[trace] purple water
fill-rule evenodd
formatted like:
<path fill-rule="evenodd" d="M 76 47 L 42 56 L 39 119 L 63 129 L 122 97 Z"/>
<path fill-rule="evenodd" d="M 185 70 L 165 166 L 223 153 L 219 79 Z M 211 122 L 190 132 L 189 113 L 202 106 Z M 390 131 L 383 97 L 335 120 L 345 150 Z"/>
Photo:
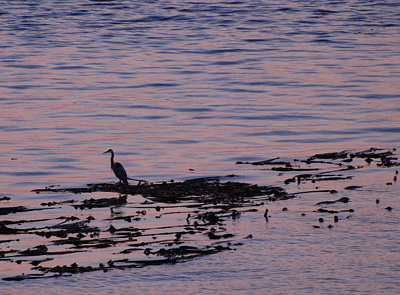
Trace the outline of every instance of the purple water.
<path fill-rule="evenodd" d="M 400 36 L 397 1 L 372 2 L 352 1 L 348 3 L 331 1 L 223 1 L 186 2 L 174 1 L 71 1 L 7 2 L 0 7 L 0 123 L 0 197 L 7 196 L 12 198 L 0 206 L 27 204 L 35 206 L 48 199 L 66 200 L 77 197 L 71 194 L 37 195 L 29 191 L 50 185 L 83 186 L 87 183 L 114 181 L 105 150 L 113 148 L 131 177 L 153 181 L 233 174 L 240 175 L 240 181 L 283 186 L 284 177 L 275 172 L 234 164 L 238 161 L 254 161 L 278 157 L 306 157 L 316 153 L 375 147 L 384 148 L 400 148 Z M 332 228 L 313 228 L 320 216 L 310 213 L 317 202 L 326 200 L 326 195 L 308 194 L 293 200 L 266 204 L 273 216 L 267 225 L 261 212 L 244 214 L 240 219 L 227 225 L 241 237 L 254 235 L 234 251 L 224 252 L 179 264 L 147 267 L 143 269 L 82 274 L 61 278 L 2 283 L 3 294 L 47 294 L 50 287 L 53 294 L 75 293 L 156 294 L 171 292 L 183 294 L 395 294 L 399 293 L 400 250 L 398 185 L 385 185 L 393 178 L 396 168 L 380 169 L 373 164 L 355 173 L 352 181 L 324 184 L 325 188 L 338 190 L 340 196 L 349 195 L 354 213 L 341 216 L 342 220 Z M 6 261 L 0 261 L 0 275 L 4 277 L 25 271 Z M 21 240 L 21 249 L 40 243 L 40 238 Z M 363 185 L 363 190 L 343 191 L 345 185 Z M 30 218 L 16 214 L 1 219 Z M 292 186 L 287 189 L 295 191 L 309 188 Z M 7 250 L 7 243 L 0 243 L 0 250 Z M 141 225 L 155 221 L 150 216 Z"/>

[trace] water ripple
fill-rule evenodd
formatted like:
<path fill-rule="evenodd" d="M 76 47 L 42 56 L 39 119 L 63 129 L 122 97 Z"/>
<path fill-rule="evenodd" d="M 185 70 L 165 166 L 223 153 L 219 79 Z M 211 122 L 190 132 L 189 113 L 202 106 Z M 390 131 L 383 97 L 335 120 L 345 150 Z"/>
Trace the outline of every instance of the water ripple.
<path fill-rule="evenodd" d="M 271 171 L 244 169 L 233 163 L 238 159 L 262 160 L 266 158 L 374 146 L 398 146 L 400 139 L 400 109 L 399 105 L 400 79 L 398 1 L 261 1 L 70 1 L 55 1 L 5 1 L 0 9 L 0 113 L 1 187 L 13 189 L 9 194 L 16 200 L 30 200 L 38 197 L 28 193 L 31 189 L 53 184 L 72 183 L 76 185 L 111 179 L 109 158 L 101 154 L 110 147 L 116 151 L 116 158 L 135 176 L 156 181 L 214 175 L 238 174 L 250 181 L 274 182 Z M 281 278 L 294 266 L 286 256 L 290 252 L 299 264 L 320 267 L 328 264 L 312 264 L 305 250 L 302 257 L 294 251 L 265 256 L 274 264 L 269 287 L 273 294 L 286 290 L 290 293 L 317 294 L 322 288 L 318 281 L 337 294 L 348 292 L 349 287 L 369 292 L 356 278 L 348 275 L 352 270 L 334 273 L 340 280 L 315 279 L 315 271 L 297 272 L 295 276 L 316 288 L 307 290 L 283 284 Z M 258 284 L 266 280 L 245 269 L 238 269 L 238 273 Z M 276 251 L 288 246 L 286 238 L 268 250 Z M 261 237 L 279 227 L 264 224 Z M 366 272 L 371 269 L 362 258 L 355 263 Z M 189 290 L 194 278 L 188 274 L 187 286 L 178 290 Z M 333 274 L 323 267 L 319 277 L 328 277 Z M 392 278 L 379 272 L 373 280 Z M 225 288 L 232 281 L 212 283 Z M 254 293 L 249 284 L 244 287 L 243 293 Z M 309 236 L 301 238 L 321 237 L 317 230 Z M 154 267 L 147 280 L 154 282 Z M 114 279 L 109 294 L 117 291 Z M 380 294 L 382 290 L 377 287 L 370 292 Z M 240 260 L 247 255 L 235 253 Z M 208 267 L 202 267 L 198 273 L 203 273 Z M 173 284 L 182 287 L 182 281 Z"/>

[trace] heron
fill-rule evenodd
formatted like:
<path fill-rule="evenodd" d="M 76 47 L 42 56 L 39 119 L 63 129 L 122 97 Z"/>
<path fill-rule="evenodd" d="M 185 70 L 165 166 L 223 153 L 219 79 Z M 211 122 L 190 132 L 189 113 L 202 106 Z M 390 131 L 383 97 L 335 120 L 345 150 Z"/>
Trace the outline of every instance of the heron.
<path fill-rule="evenodd" d="M 118 162 L 114 162 L 114 151 L 111 149 L 110 149 L 103 153 L 103 154 L 107 153 L 111 153 L 111 160 L 110 158 L 111 164 L 111 168 L 113 171 L 115 175 L 119 180 L 120 185 L 121 183 L 122 182 L 127 185 L 128 183 L 128 179 L 126 171 L 122 165 Z"/>

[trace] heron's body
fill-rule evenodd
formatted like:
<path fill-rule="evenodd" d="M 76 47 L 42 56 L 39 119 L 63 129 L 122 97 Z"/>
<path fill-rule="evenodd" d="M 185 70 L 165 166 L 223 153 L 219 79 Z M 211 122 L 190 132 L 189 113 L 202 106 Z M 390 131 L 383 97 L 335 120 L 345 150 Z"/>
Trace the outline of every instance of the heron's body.
<path fill-rule="evenodd" d="M 128 184 L 128 180 L 127 174 L 124 168 L 121 163 L 115 162 L 114 161 L 114 153 L 112 149 L 110 149 L 105 152 L 106 153 L 111 153 L 111 160 L 110 158 L 111 164 L 111 168 L 113 171 L 115 175 L 120 181 L 120 183 L 123 182 L 124 184 Z"/>

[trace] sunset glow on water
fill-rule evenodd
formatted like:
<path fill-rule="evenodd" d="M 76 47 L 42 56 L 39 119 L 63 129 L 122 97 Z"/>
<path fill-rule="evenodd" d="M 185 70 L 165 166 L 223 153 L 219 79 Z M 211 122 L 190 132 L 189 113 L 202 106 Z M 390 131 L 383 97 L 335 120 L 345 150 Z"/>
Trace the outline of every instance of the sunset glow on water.
<path fill-rule="evenodd" d="M 107 208 L 78 210 L 68 203 L 48 208 L 41 203 L 119 197 L 117 193 L 99 192 L 88 194 L 31 192 L 45 187 L 76 188 L 95 183 L 111 183 L 117 180 L 110 169 L 109 154 L 102 154 L 111 147 L 131 177 L 151 182 L 182 181 L 198 177 L 222 177 L 222 181 L 234 181 L 282 187 L 290 193 L 326 191 L 300 194 L 294 199 L 274 202 L 258 199 L 236 220 L 226 220 L 217 233 L 234 233 L 233 241 L 221 240 L 224 247 L 229 241 L 233 250 L 203 256 L 180 263 L 147 266 L 143 268 L 76 274 L 70 276 L 16 282 L 3 280 L 1 294 L 41 294 L 50 288 L 54 294 L 74 293 L 157 294 L 171 292 L 184 294 L 399 294 L 398 275 L 400 270 L 399 223 L 398 167 L 379 167 L 377 158 L 369 164 L 362 157 L 344 165 L 352 165 L 357 169 L 330 173 L 348 179 L 284 184 L 286 179 L 305 172 L 279 172 L 268 166 L 240 165 L 235 163 L 280 158 L 293 162 L 320 153 L 347 151 L 351 153 L 375 147 L 390 151 L 397 159 L 400 139 L 400 37 L 396 1 L 375 2 L 353 1 L 349 3 L 300 1 L 206 2 L 150 1 L 72 1 L 5 2 L 0 9 L 0 200 L 0 208 L 23 206 L 40 210 L 0 215 L 0 224 L 21 229 L 51 227 L 59 216 L 85 218 L 96 215 L 92 224 L 103 230 L 111 227 L 136 227 L 145 233 L 138 242 L 174 237 L 169 232 L 187 226 L 187 214 L 195 214 L 189 203 L 179 208 L 156 202 L 163 210 L 155 211 L 140 194 L 128 196 L 127 203 L 114 212 Z M 55 239 L 32 234 L 21 235 L 1 234 L 0 242 L 0 277 L 4 278 L 31 272 L 32 265 L 8 251 L 22 251 L 45 243 L 51 250 L 60 249 Z M 74 262 L 96 266 L 109 260 L 143 258 L 143 251 L 121 254 L 127 244 L 119 244 L 112 247 L 56 257 L 40 265 L 69 265 Z M 347 196 L 351 202 L 330 204 L 327 209 L 340 211 L 338 223 L 332 214 L 316 212 L 318 202 L 337 200 Z M 205 234 L 183 237 L 189 246 L 205 245 L 210 242 Z M 131 215 L 138 218 L 130 222 L 111 218 Z M 330 166 L 323 164 L 320 172 L 335 170 Z M 113 239 L 118 236 L 111 232 L 100 237 Z M 270 216 L 267 223 L 263 215 L 268 208 Z M 346 186 L 361 186 L 354 190 L 345 190 Z M 6 223 L 36 219 L 28 223 Z"/>

